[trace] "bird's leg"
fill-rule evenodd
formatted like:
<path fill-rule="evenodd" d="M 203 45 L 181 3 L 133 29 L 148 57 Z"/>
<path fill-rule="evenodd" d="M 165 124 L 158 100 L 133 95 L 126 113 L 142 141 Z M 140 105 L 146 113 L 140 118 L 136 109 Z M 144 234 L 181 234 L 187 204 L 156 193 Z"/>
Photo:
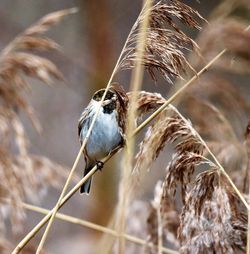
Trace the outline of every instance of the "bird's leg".
<path fill-rule="evenodd" d="M 102 171 L 102 169 L 104 165 L 105 164 L 101 161 L 97 161 L 96 163 L 97 169 L 98 170 Z"/>

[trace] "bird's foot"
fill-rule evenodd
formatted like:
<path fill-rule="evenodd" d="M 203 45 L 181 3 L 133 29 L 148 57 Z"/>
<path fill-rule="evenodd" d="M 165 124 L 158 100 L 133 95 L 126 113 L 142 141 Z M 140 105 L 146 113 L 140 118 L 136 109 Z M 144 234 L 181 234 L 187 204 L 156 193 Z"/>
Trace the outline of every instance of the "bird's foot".
<path fill-rule="evenodd" d="M 97 166 L 97 170 L 103 171 L 102 170 L 102 169 L 104 165 L 105 164 L 101 161 L 97 161 L 96 166 Z"/>

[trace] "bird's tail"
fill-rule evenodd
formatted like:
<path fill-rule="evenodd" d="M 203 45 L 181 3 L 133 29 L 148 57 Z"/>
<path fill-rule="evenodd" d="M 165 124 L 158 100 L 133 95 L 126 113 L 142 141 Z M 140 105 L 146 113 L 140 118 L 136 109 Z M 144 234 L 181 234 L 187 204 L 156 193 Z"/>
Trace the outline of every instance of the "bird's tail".
<path fill-rule="evenodd" d="M 80 191 L 81 195 L 82 194 L 84 193 L 89 194 L 92 180 L 92 176 L 81 186 Z M 84 171 L 84 176 L 86 176 L 93 167 L 95 165 L 91 164 L 89 165 L 87 165 Z"/>
<path fill-rule="evenodd" d="M 81 186 L 80 191 L 80 193 L 83 194 L 84 193 L 89 194 L 92 180 L 92 176 Z"/>

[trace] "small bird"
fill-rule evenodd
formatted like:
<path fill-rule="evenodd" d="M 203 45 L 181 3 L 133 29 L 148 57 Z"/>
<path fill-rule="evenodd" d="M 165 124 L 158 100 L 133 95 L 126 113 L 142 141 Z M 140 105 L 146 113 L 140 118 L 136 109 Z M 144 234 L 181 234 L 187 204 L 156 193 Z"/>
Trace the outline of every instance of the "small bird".
<path fill-rule="evenodd" d="M 85 164 L 84 177 L 96 164 L 98 169 L 102 169 L 103 164 L 100 160 L 112 152 L 116 148 L 119 146 L 123 146 L 125 142 L 125 123 L 127 111 L 128 98 L 125 92 L 121 86 L 117 84 L 113 84 L 107 92 L 96 120 L 83 152 L 85 160 Z M 83 111 L 79 120 L 78 129 L 79 138 L 81 144 L 86 136 L 94 116 L 101 102 L 102 97 L 106 89 L 102 89 L 95 92 L 88 106 Z M 92 176 L 81 186 L 80 193 L 84 193 L 89 194 L 91 185 Z"/>

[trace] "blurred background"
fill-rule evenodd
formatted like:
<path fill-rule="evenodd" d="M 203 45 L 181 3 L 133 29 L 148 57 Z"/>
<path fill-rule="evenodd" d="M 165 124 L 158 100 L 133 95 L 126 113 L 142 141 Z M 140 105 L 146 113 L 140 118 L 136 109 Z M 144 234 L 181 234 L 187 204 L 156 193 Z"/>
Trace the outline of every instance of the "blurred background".
<path fill-rule="evenodd" d="M 14 37 L 43 16 L 54 11 L 74 7 L 79 7 L 78 13 L 68 16 L 61 22 L 50 30 L 46 35 L 61 45 L 61 52 L 45 55 L 55 63 L 64 75 L 66 81 L 47 86 L 36 80 L 30 80 L 32 91 L 27 95 L 27 99 L 33 107 L 41 123 L 43 130 L 40 135 L 36 132 L 25 115 L 21 116 L 30 140 L 30 151 L 35 154 L 44 156 L 70 169 L 80 148 L 77 132 L 78 119 L 82 111 L 89 101 L 95 90 L 105 87 L 126 38 L 141 9 L 142 1 L 128 0 L 124 1 L 110 0 L 73 1 L 61 0 L 24 0 L 20 1 L 10 0 L 1 0 L 0 5 L 0 21 L 1 25 L 0 42 L 0 47 L 4 48 Z M 119 173 L 119 159 L 122 154 L 118 154 L 105 166 L 103 171 L 95 175 L 90 196 L 81 196 L 77 193 L 62 210 L 64 213 L 104 225 L 108 222 L 117 200 Z M 98 253 L 95 248 L 101 235 L 95 231 L 65 222 L 56 220 L 50 233 L 45 248 L 48 253 L 62 254 L 67 253 Z M 164 169 L 167 159 L 171 158 L 171 153 L 164 153 L 154 165 L 149 177 L 144 181 L 140 192 L 138 196 L 140 200 L 150 200 L 153 196 L 152 188 L 158 179 L 164 176 Z M 184 1 L 199 12 L 204 17 L 209 19 L 223 1 L 212 0 L 199 2 L 195 1 Z M 143 83 L 143 90 L 159 92 L 165 97 L 173 87 L 161 78 L 155 86 L 147 73 Z M 60 194 L 59 190 L 49 188 L 46 195 L 36 205 L 51 209 L 56 202 Z M 27 219 L 24 228 L 24 233 L 31 229 L 43 216 L 33 212 L 27 212 Z M 128 92 L 130 80 L 130 72 L 126 71 L 116 76 L 114 80 L 120 82 Z M 241 75 L 239 89 L 249 92 L 246 86 L 250 80 Z M 82 176 L 84 164 L 83 159 L 77 171 L 78 176 Z M 18 242 L 23 234 L 11 236 L 13 244 Z M 197 36 L 197 31 L 186 31 L 194 40 Z M 40 239 L 40 234 L 32 241 L 35 245 Z M 226 1 L 228 6 L 235 4 L 235 1 Z M 230 76 L 230 79 L 239 80 L 237 76 Z M 244 116 L 244 125 L 248 119 Z M 243 135 L 241 130 L 239 135 Z M 241 11 L 239 15 L 243 15 Z"/>

